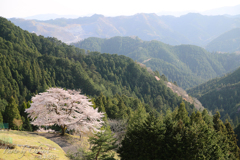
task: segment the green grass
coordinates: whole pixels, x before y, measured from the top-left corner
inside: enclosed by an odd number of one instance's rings
[[[52,141],[41,136],[37,135],[33,132],[17,131],[0,131],[0,139],[8,139],[12,139],[12,143],[16,145],[16,149],[8,149],[6,150],[4,146],[1,146],[0,153],[0,160],[16,160],[20,158],[21,160],[42,159],[46,158],[44,159],[68,160],[65,153],[60,146]],[[43,154],[42,155],[35,153],[37,152],[41,152]],[[29,147],[24,147],[23,145],[27,145]]]

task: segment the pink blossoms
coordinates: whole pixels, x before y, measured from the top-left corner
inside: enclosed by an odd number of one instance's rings
[[[88,97],[80,94],[80,92],[73,90],[66,90],[59,88],[51,88],[44,92],[39,94],[32,98],[31,108],[26,109],[26,112],[29,113],[29,117],[33,120],[32,123],[33,125],[44,126],[50,126],[55,124],[61,126],[62,130],[62,134],[64,135],[66,129],[77,131],[79,132],[98,131],[102,124],[103,123],[102,118],[104,117],[104,113],[99,112],[90,105],[94,105],[89,101]]]

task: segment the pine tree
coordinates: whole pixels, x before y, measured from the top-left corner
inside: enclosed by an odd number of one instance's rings
[[[117,139],[114,138],[109,126],[106,122],[105,124],[106,126],[102,128],[100,132],[95,133],[94,136],[89,138],[89,142],[92,146],[93,145],[90,150],[92,151],[86,154],[87,159],[92,160],[104,160],[106,159],[111,160],[115,160],[114,157],[114,153],[110,152],[113,150],[117,148],[116,141],[117,143]]]
[[[201,115],[200,111],[197,111],[197,112],[195,116],[194,121],[197,123],[203,123],[202,113]]]
[[[20,115],[22,116],[22,120],[23,124],[22,127],[23,129],[28,131],[32,131],[32,125],[30,123],[30,119],[29,121],[28,114],[24,111],[28,108],[30,108],[30,102],[23,102],[23,103],[20,108]]]
[[[98,112],[105,112],[105,108],[104,105],[103,100],[105,96],[101,93],[100,96],[97,97],[94,101],[96,105],[97,109],[98,107]]]
[[[121,143],[121,147],[118,149],[118,153],[119,153],[122,160],[130,160],[128,159],[135,160],[152,160],[159,159],[163,158],[163,149],[161,145],[163,140],[163,136],[162,136],[164,131],[163,128],[157,119],[151,114],[150,113],[144,123],[140,124],[135,124],[132,128],[128,130],[125,137]]]
[[[15,119],[20,120],[21,118],[18,108],[17,104],[16,103],[14,98],[12,97],[11,97],[9,102],[7,106],[6,107],[4,115],[4,120],[5,118],[6,123],[9,123],[9,128],[13,129],[17,129],[17,126],[13,124],[13,119]]]
[[[176,118],[177,120],[181,120],[180,119],[186,124],[190,122],[190,120],[188,116],[188,113],[185,107],[185,103],[183,101],[180,105],[179,109],[178,110],[178,114],[177,112]]]
[[[213,124],[212,116],[209,115],[207,110],[205,108],[202,112],[202,117],[206,124],[210,125],[214,125]]]
[[[123,119],[128,117],[126,110],[127,112],[127,108],[122,99],[120,97],[120,99],[117,105],[119,109],[118,118]]]
[[[194,111],[191,115],[190,120],[192,125],[195,121],[195,117],[196,115]]]
[[[0,124],[3,123],[3,117],[1,111],[0,112]]]
[[[133,114],[130,118],[128,122],[128,128],[131,129],[131,127],[135,125],[135,124],[139,124],[143,123],[146,119],[148,115],[146,112],[146,111],[145,107],[141,106],[138,106],[136,110],[135,110]]]
[[[225,131],[225,127],[221,119],[219,118],[221,117],[219,112],[217,111],[213,118],[213,121],[214,125],[213,125],[216,131],[218,132],[219,131],[224,132]]]
[[[228,141],[229,141],[228,143],[230,148],[230,152],[237,158],[239,158],[240,151],[238,145],[237,147],[237,143],[238,139],[237,141],[237,136],[234,131],[230,123],[231,122],[226,121],[224,125],[226,126]]]

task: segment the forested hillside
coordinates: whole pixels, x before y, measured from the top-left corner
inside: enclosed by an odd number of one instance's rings
[[[206,47],[206,50],[213,52],[223,52],[234,53],[232,52],[240,53],[240,28],[236,28],[224,33],[210,42]]]
[[[164,74],[168,79],[168,80],[173,82],[176,81],[179,86],[185,89],[190,88],[211,79],[233,70],[239,66],[240,62],[240,55],[230,54],[232,55],[226,54],[222,55],[218,54],[212,54],[208,52],[203,48],[192,45],[182,45],[174,46],[168,45],[156,40],[150,41],[144,41],[136,37],[114,37],[109,39],[105,39],[95,38],[92,37],[84,40],[77,43],[72,43],[77,47],[88,50],[93,51],[98,51],[103,53],[107,53],[124,55],[144,64],[154,70],[158,70],[160,74]]]
[[[158,16],[153,13],[149,14],[141,13],[130,16],[104,17],[106,16],[96,14],[89,17],[81,17],[74,19],[69,19],[61,18],[44,21],[17,19],[14,18],[10,19],[14,24],[22,28],[40,35],[55,37],[67,43],[76,42],[91,37],[107,38],[117,36],[137,36],[144,40],[158,40],[171,45],[190,44],[201,46],[205,46],[215,38],[232,29],[240,26],[240,17],[216,16],[207,16],[196,13],[190,13],[179,17],[169,16]]]
[[[226,121],[225,123],[221,122],[219,111],[212,117],[206,109],[197,112],[193,105],[185,101],[165,85],[167,79],[165,75],[160,75],[158,71],[151,71],[133,60],[123,55],[94,52],[86,51],[82,49],[63,43],[55,38],[45,38],[21,29],[6,19],[0,17],[0,122],[8,123],[10,128],[31,131],[36,129],[30,123],[31,119],[27,116],[26,110],[31,104],[30,100],[32,96],[44,91],[50,87],[59,87],[78,90],[90,97],[94,108],[98,108],[98,111],[106,112],[103,121],[107,123],[102,126],[105,131],[94,134],[94,136],[89,138],[89,143],[94,146],[84,151],[82,147],[74,155],[70,155],[71,159],[78,159],[100,157],[99,159],[110,158],[114,160],[113,148],[118,152],[122,159],[144,159],[148,160],[157,159],[212,159],[239,159],[239,148],[237,145],[237,140],[230,122]],[[180,53],[171,54],[175,49],[173,46],[166,47],[163,56],[164,60],[176,62],[178,59],[171,58],[177,56],[184,56]],[[117,132],[112,129],[114,125],[106,124],[112,122],[106,117],[115,119],[115,122],[123,126],[120,131],[121,135],[117,135]],[[156,52],[153,48],[148,54],[157,57],[157,50],[163,51],[164,49],[156,48]],[[151,49],[151,45],[160,44],[167,45],[153,40],[153,44],[150,43],[146,45]],[[18,126],[13,120],[15,119],[22,120],[23,124]],[[116,141],[120,144],[119,148],[115,145]],[[231,83],[238,81],[231,78]],[[60,139],[68,140],[65,136]],[[112,131],[115,133],[116,137],[113,137]],[[188,62],[189,66],[195,64]],[[58,130],[56,125],[52,128]],[[125,48],[130,50],[132,46]],[[122,120],[125,124],[120,124]],[[66,103],[62,109],[65,109]]]
[[[157,75],[160,77],[159,73],[149,73],[146,68],[141,67],[131,59],[127,57],[114,54],[101,54],[97,52],[90,52],[85,55],[85,50],[68,45],[54,38],[45,38],[23,30],[4,18],[0,18],[0,103],[1,115],[3,115],[3,122],[9,123],[10,128],[17,127],[12,124],[12,118],[21,116],[26,123],[24,129],[29,130],[29,121],[24,110],[30,106],[28,102],[33,95],[46,90],[49,87],[61,87],[71,89],[81,89],[82,93],[95,98],[96,107],[99,107],[101,103],[109,103],[106,112],[114,115],[108,115],[113,118],[122,117],[131,114],[131,110],[134,110],[134,105],[130,105],[129,98],[123,96],[132,97],[133,102],[135,100],[136,107],[138,103],[145,107],[149,113],[151,111],[157,115],[161,110],[164,114],[167,109],[173,110],[182,102],[182,98],[177,96],[174,92],[165,85],[163,79],[158,82],[154,76]],[[186,108],[190,113],[194,110],[194,106],[186,102]],[[98,98],[99,96],[104,98]]]
[[[216,78],[198,86],[187,91],[190,95],[197,97],[203,105],[205,107],[214,112],[219,111],[224,119],[229,117],[227,116],[230,116],[233,120],[233,122],[236,126],[239,122],[240,114],[239,116],[240,106],[239,92],[240,86],[240,68],[237,69],[237,70],[231,73],[220,78]]]
[[[228,120],[224,123],[221,121],[219,111],[213,117],[208,114],[207,110],[203,110],[203,112],[192,113],[190,117],[183,104],[182,103],[176,112],[168,113],[164,118],[156,118],[151,115],[140,119],[134,124],[129,127],[118,151],[122,160],[127,160],[129,159],[134,160],[145,159],[143,160],[164,159],[195,160],[210,159],[239,159],[239,148],[237,145],[237,140],[232,127]]]

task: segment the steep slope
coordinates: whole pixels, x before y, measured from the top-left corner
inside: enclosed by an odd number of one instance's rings
[[[231,73],[220,78],[217,78],[209,81],[194,88],[190,89],[187,91],[190,95],[195,97],[199,99],[203,106],[213,111],[213,112],[220,111],[222,116],[222,117],[227,116],[227,113],[234,121],[234,122],[236,126],[238,122],[240,107],[239,91],[240,87],[240,68],[238,68],[238,69]]]
[[[38,134],[33,132],[19,131],[0,131],[0,139],[3,140],[10,139],[12,140],[12,144],[17,146],[14,150],[16,151],[10,150],[11,149],[5,151],[5,147],[1,147],[0,152],[0,156],[2,160],[11,160],[20,159],[24,160],[35,159],[43,159],[44,156],[46,160],[47,159],[53,159],[70,160],[68,159],[70,158],[66,157],[66,153],[57,143]],[[60,139],[64,142],[67,141],[65,136],[65,140],[64,138]],[[56,136],[53,134],[51,134],[51,137]],[[42,154],[37,154],[39,152]]]
[[[240,53],[240,28],[236,28],[224,33],[210,42],[206,47],[206,50],[213,52],[223,52],[234,53],[232,52]]]
[[[146,68],[142,68],[138,64],[128,57],[108,54],[101,54],[98,52],[91,52],[85,55],[85,50],[70,46],[54,38],[45,38],[23,30],[15,26],[4,18],[0,18],[0,109],[3,114],[12,96],[16,101],[16,103],[21,105],[25,101],[30,100],[33,95],[46,90],[46,88],[55,86],[72,89],[81,89],[82,93],[94,97],[99,96],[102,92],[104,96],[123,95],[136,98],[148,105],[149,111],[153,109],[165,112],[169,108],[172,110],[184,100],[176,94],[164,84],[164,80],[157,81],[152,73],[149,73]],[[190,113],[194,110],[194,106],[186,102],[187,109]]]
[[[136,37],[114,37],[109,39],[105,39],[95,38],[92,37],[84,40],[77,43],[72,43],[77,47],[93,51],[98,51],[104,53],[118,54],[127,56],[139,62],[144,64],[154,70],[158,70],[160,74],[163,74],[167,76],[168,80],[172,81],[176,81],[179,86],[185,89],[195,86],[207,80],[223,74],[237,68],[239,65],[240,59],[240,55],[224,55],[212,54],[203,49],[203,48],[191,45],[187,45],[171,46],[155,40],[153,41],[144,41]]]
[[[60,18],[53,20],[42,21],[17,19],[10,19],[13,23],[30,32],[34,32],[39,35],[55,37],[67,43],[75,42],[91,37],[108,38],[116,36],[137,36],[144,40],[158,40],[171,45],[190,44],[204,46],[212,40],[225,32],[230,30],[236,27],[240,27],[240,17],[214,16],[205,16],[194,13],[187,14],[180,17],[168,16],[158,16],[155,14],[148,14],[143,13],[130,16],[106,17],[102,15],[94,15],[90,17],[80,17],[76,19],[70,19]]]

